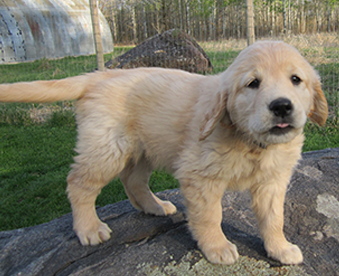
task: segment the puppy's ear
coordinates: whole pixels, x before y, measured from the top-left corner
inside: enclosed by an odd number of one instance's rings
[[[219,92],[211,99],[210,100],[206,106],[205,111],[205,113],[203,119],[201,123],[199,141],[205,140],[213,131],[218,123],[222,120],[225,125],[229,123],[230,121],[228,114],[226,110],[227,94],[224,90],[223,92]]]
[[[318,81],[317,79],[313,85],[314,96],[313,94],[313,107],[312,107],[310,112],[308,115],[312,122],[316,123],[321,126],[324,125],[327,119],[328,114],[328,110],[327,101],[323,92],[321,88],[321,84],[319,80]]]

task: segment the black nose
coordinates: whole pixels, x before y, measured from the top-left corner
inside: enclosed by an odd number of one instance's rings
[[[293,109],[293,106],[290,100],[286,98],[278,98],[270,103],[269,108],[269,110],[273,112],[275,116],[284,118],[286,116],[290,115]]]

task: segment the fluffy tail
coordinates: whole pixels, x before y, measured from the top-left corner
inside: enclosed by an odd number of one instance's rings
[[[11,84],[0,84],[0,102],[30,102],[34,103],[45,102],[51,102],[69,100],[74,100],[82,97],[86,90],[86,87],[93,82],[92,75],[99,74],[97,73],[84,75],[81,76],[71,77],[59,80],[42,81],[24,82],[15,83]]]

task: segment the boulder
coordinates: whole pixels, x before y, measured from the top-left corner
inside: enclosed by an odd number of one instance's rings
[[[176,29],[172,29],[152,37],[146,40],[139,45],[114,59],[107,62],[105,65],[109,69],[116,68],[124,69],[142,67],[151,67],[174,68],[185,70],[189,72],[199,73],[210,72],[213,68],[210,59],[204,51],[193,38],[184,32]]]
[[[172,201],[178,207],[178,213],[168,217],[157,217],[144,214],[135,210],[127,200],[96,209],[99,215],[113,230],[111,240],[97,246],[81,246],[72,229],[72,216],[68,214],[45,224],[16,230],[0,232],[0,275],[134,275],[299,275],[339,275],[339,148],[304,153],[303,158],[293,176],[287,193],[285,207],[285,234],[290,241],[300,246],[304,255],[304,264],[297,266],[285,266],[267,257],[260,237],[256,220],[250,206],[250,195],[246,192],[227,192],[223,199],[223,217],[222,228],[228,238],[237,245],[241,257],[235,264],[230,266],[212,265],[205,260],[188,231],[180,191],[176,189],[158,193],[159,197]]]

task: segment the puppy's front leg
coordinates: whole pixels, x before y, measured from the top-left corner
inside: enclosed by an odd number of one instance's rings
[[[236,246],[227,240],[221,228],[222,214],[222,208],[221,201],[224,191],[224,187],[216,185],[211,181],[205,181],[208,183],[193,183],[193,181],[187,180],[181,182],[181,189],[184,195],[185,196],[189,227],[194,237],[197,241],[199,247],[208,260],[212,263],[219,264],[233,264],[239,257]]]
[[[256,214],[259,224],[261,234],[264,240],[264,243],[268,256],[279,261],[283,264],[299,264],[303,262],[303,257],[301,251],[298,246],[295,245],[288,242],[285,237],[283,232],[284,220],[284,202],[287,184],[282,184],[283,177],[273,184],[264,184],[256,186],[251,189],[252,199],[253,201],[252,206]]]

